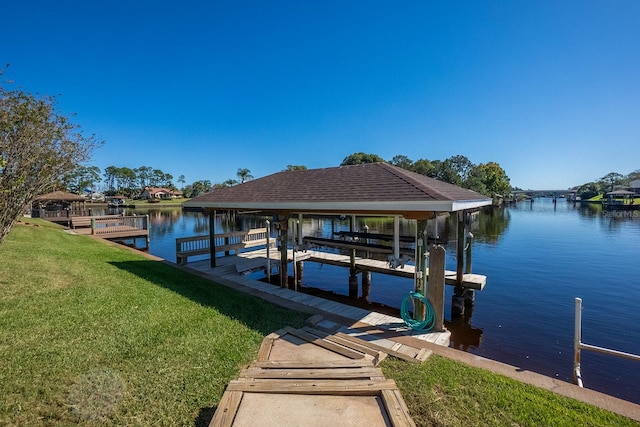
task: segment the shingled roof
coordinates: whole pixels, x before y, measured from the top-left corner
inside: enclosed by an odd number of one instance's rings
[[[56,191],[38,196],[33,201],[44,203],[49,202],[77,202],[86,201],[85,197],[81,195],[60,191]]]
[[[491,199],[478,193],[385,163],[366,164],[307,170],[283,171],[228,188],[220,189],[192,199],[184,203],[184,207],[223,210],[256,210],[268,212],[286,211],[291,212],[362,214],[396,214],[424,212],[450,212],[475,208],[491,204]]]

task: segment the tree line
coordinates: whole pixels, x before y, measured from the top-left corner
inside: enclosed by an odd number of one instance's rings
[[[638,169],[625,175],[617,172],[611,172],[596,180],[580,185],[573,187],[572,190],[576,190],[576,194],[583,200],[615,190],[617,188],[623,188],[629,186],[630,182],[636,180],[640,180],[640,169]]]
[[[509,194],[511,190],[510,179],[498,163],[493,162],[474,164],[464,155],[456,155],[443,160],[437,160],[419,159],[414,161],[405,155],[397,155],[387,162],[395,166],[449,183],[472,190],[487,196],[492,196],[496,195],[505,196]],[[341,165],[350,165],[366,163],[385,162],[383,158],[375,154],[369,154],[358,152],[345,157]]]
[[[174,177],[170,174],[149,166],[141,166],[136,168],[109,166],[105,168],[103,174],[98,166],[79,166],[64,176],[61,187],[71,192],[81,194],[88,191],[95,192],[101,191],[106,195],[123,195],[127,197],[134,197],[147,187],[159,187],[175,191],[179,189],[173,182]],[[186,185],[185,175],[180,175],[177,180],[185,197],[192,197],[209,192],[215,189],[224,188],[248,181],[253,178],[249,169],[239,168],[236,175],[238,179],[229,179],[221,183],[214,184],[209,180],[200,180]],[[104,185],[99,185],[102,181]]]

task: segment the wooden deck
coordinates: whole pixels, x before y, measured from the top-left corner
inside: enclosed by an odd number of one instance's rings
[[[124,240],[146,237],[148,247],[149,233],[149,220],[148,216],[132,216],[113,215],[101,217],[72,217],[73,231],[77,234],[90,235],[110,240]]]
[[[233,265],[237,273],[245,274],[265,269],[267,264],[266,249],[259,249],[240,253],[236,256],[222,257],[217,258],[216,262],[220,267]],[[358,272],[367,271],[401,277],[414,278],[415,266],[409,265],[397,268],[390,267],[388,262],[364,258],[356,257],[355,261]],[[350,267],[350,257],[346,255],[310,250],[296,252],[296,261],[304,260],[348,268]],[[486,276],[477,274],[463,274],[463,286],[475,290],[483,290],[486,284]],[[452,286],[457,285],[456,272],[447,270],[445,274],[445,284]],[[270,250],[270,256],[273,266],[280,262],[280,254],[275,250]],[[293,261],[293,251],[288,249],[288,262]]]
[[[397,268],[390,267],[388,262],[364,258],[356,257],[355,260],[356,267],[359,272],[368,271],[402,277],[413,278],[415,273],[415,265],[407,265]],[[311,250],[306,251],[309,256],[308,260],[314,262],[350,268],[350,256]],[[486,284],[486,276],[477,274],[464,274],[462,286],[468,288],[476,290],[482,290]],[[457,285],[457,275],[455,271],[445,270],[445,284],[453,286]]]

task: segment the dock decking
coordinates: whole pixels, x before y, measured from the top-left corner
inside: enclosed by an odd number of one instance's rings
[[[397,276],[402,277],[413,278],[415,273],[415,265],[407,265],[397,268],[391,268],[388,262],[364,258],[356,257],[355,260],[356,267],[358,271],[367,271]],[[316,262],[350,268],[350,257],[346,255],[310,250],[308,250],[308,261]],[[486,285],[486,276],[475,274],[463,274],[463,287],[481,291]],[[453,286],[457,285],[456,272],[447,270],[445,272],[445,284]]]
[[[145,237],[148,248],[149,238],[149,220],[148,216],[133,216],[111,215],[112,216],[99,217],[87,216],[71,218],[73,230],[76,234],[90,235],[110,240],[120,240],[133,239],[141,237]]]
[[[236,256],[220,257],[215,261],[221,266],[233,265],[237,273],[244,274],[257,271],[266,268],[266,249],[259,249],[240,253]],[[397,268],[391,268],[388,262],[364,258],[355,257],[356,268],[359,272],[366,271],[408,278],[414,278],[415,266],[407,265]],[[296,261],[308,261],[350,268],[350,257],[346,255],[310,250],[296,252]],[[486,284],[486,276],[475,274],[463,274],[463,287],[476,290],[482,290]],[[457,285],[456,272],[447,270],[445,274],[445,284],[453,286]],[[273,265],[280,262],[280,253],[272,249],[269,254]],[[293,251],[288,249],[288,261],[293,261]]]

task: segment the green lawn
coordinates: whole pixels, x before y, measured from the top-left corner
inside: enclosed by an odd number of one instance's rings
[[[70,425],[189,426],[207,425],[228,381],[238,376],[240,367],[254,359],[264,336],[286,325],[300,327],[307,316],[228,289],[128,250],[83,236],[72,235],[47,222],[25,219],[28,224],[17,225],[0,249],[0,426],[19,425],[65,426]],[[421,426],[440,426],[639,425],[629,420],[581,403],[496,375],[433,355],[426,363],[415,365],[396,360],[385,361],[383,368],[387,376],[396,380],[417,424]]]
[[[563,396],[519,382],[515,380],[438,356],[432,355],[426,362],[419,365],[387,358],[382,367],[386,377],[395,379],[413,418],[418,426],[551,426],[557,427],[592,426],[638,426],[640,423]]]
[[[123,249],[88,238],[51,230],[50,224],[34,220],[25,220],[38,226],[17,225],[0,249],[0,401],[0,425],[67,425],[77,423],[113,425],[193,425],[196,419],[210,417],[229,380],[237,376],[240,367],[255,358],[263,336],[286,325],[302,326],[306,315],[280,308],[253,297],[247,296]]]

